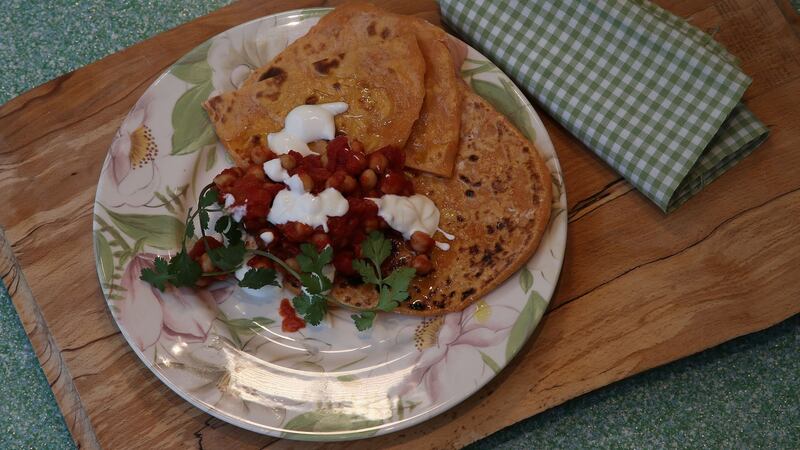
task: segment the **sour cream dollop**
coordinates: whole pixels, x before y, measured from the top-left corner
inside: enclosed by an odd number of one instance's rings
[[[335,102],[316,105],[301,105],[291,110],[286,117],[283,130],[275,133],[268,133],[267,138],[269,147],[275,154],[285,154],[292,150],[305,155],[313,154],[307,144],[320,139],[331,140],[335,138],[335,129],[334,116],[348,110],[348,104],[343,102]]]
[[[289,188],[279,192],[275,197],[267,219],[272,224],[285,224],[289,222],[298,222],[306,224],[312,227],[322,226],[324,231],[328,231],[327,221],[329,217],[340,217],[347,213],[350,205],[340,192],[332,188],[328,188],[316,195],[304,191],[302,181],[295,175],[285,182]],[[298,182],[294,182],[296,177]]]
[[[422,195],[416,194],[408,197],[393,195],[385,195],[380,198],[370,198],[379,208],[378,215],[385,220],[390,227],[403,235],[404,239],[409,240],[414,232],[421,231],[431,236],[437,231],[441,213],[432,200]]]

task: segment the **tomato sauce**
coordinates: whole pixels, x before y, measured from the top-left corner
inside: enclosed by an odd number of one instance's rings
[[[283,318],[281,326],[283,332],[295,332],[305,327],[305,321],[296,315],[295,310],[288,299],[283,299],[280,304],[279,313],[282,318]]]
[[[219,193],[219,202],[223,205],[226,194],[234,195],[234,205],[247,205],[247,210],[242,222],[247,232],[256,237],[268,231],[273,233],[274,239],[268,244],[257,238],[258,247],[268,251],[283,259],[294,258],[299,252],[300,244],[311,243],[321,250],[330,244],[334,250],[334,265],[337,271],[346,276],[357,275],[352,266],[353,259],[361,257],[360,244],[372,230],[382,230],[388,233],[393,232],[378,214],[378,206],[367,198],[377,198],[387,194],[414,195],[413,184],[405,174],[405,155],[402,150],[391,146],[385,147],[367,155],[359,142],[342,135],[327,143],[325,154],[304,156],[294,150],[282,157],[282,165],[290,176],[299,175],[312,194],[318,194],[327,188],[335,188],[348,200],[349,208],[345,216],[328,218],[328,232],[321,227],[314,228],[303,223],[293,222],[275,226],[266,221],[272,202],[279,191],[287,187],[282,183],[275,183],[265,177],[262,164],[254,164],[246,168],[229,168],[220,173],[214,180]],[[268,149],[264,149],[263,159],[268,161],[278,157]]]

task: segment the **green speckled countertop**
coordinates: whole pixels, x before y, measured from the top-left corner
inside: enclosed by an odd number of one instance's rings
[[[731,341],[710,350],[595,391],[512,426],[474,444],[472,448],[572,448],[576,447],[633,448],[689,447],[694,448],[800,448],[800,328],[800,316],[796,316],[770,329]],[[0,0],[3,11],[0,27],[0,104],[24,91],[109,54],[227,4],[226,0],[126,0],[120,1]],[[0,287],[0,448],[72,448],[70,436],[4,287]]]

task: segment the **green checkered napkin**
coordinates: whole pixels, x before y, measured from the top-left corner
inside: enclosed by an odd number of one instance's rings
[[[768,130],[740,101],[751,80],[740,70],[734,57],[706,34],[667,12],[647,2],[627,0],[538,0],[534,1],[492,0],[440,0],[443,20],[471,44],[487,55],[568,130],[666,212],[672,210],[756,148],[767,136]]]

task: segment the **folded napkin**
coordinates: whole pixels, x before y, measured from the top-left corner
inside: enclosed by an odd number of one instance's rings
[[[768,130],[740,101],[751,80],[740,70],[734,57],[706,34],[649,2],[626,0],[539,0],[535,1],[491,0],[440,0],[443,20],[468,42],[488,56],[560,123],[664,211],[672,210],[755,149],[768,136]]]

